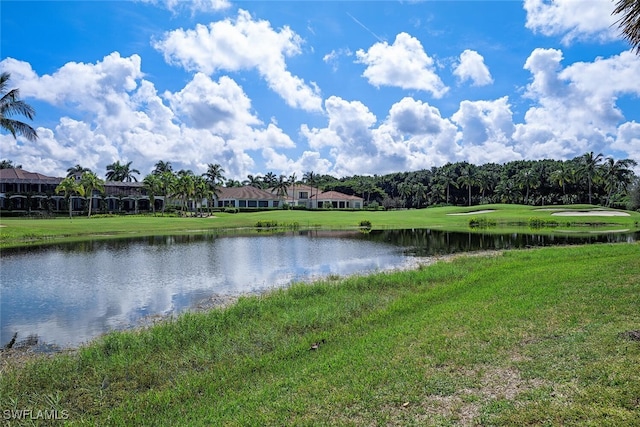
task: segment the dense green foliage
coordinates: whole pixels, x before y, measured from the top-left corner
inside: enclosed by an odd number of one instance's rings
[[[112,333],[73,354],[35,360],[22,367],[3,366],[0,376],[0,408],[67,411],[70,425],[449,425],[600,425],[633,426],[640,424],[638,397],[640,393],[640,342],[632,341],[629,332],[639,329],[640,273],[637,263],[640,248],[636,243],[512,251],[493,256],[463,257],[414,270],[300,285],[259,297],[242,298],[234,306],[199,314],[188,314],[145,330]]]

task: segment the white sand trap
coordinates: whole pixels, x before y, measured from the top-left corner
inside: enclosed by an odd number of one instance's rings
[[[600,216],[602,217],[606,216],[610,217],[615,216],[631,216],[625,212],[616,211],[596,210],[591,211],[567,211],[555,212],[550,215],[555,216]]]
[[[468,212],[458,213],[450,213],[446,215],[450,215],[453,216],[460,215],[470,215],[486,213],[493,212],[496,210],[479,210],[477,211]]]

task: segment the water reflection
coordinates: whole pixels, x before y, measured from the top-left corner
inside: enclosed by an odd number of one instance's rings
[[[384,270],[412,263],[415,257],[467,251],[510,248],[556,244],[579,244],[601,242],[636,241],[640,235],[607,233],[590,236],[544,236],[524,234],[493,235],[445,232],[437,230],[395,230],[366,233],[309,231],[269,235],[233,236],[214,234],[185,235],[97,241],[15,250],[3,250],[1,262],[0,344],[6,344],[17,331],[20,338],[37,335],[42,340],[62,346],[75,346],[109,330],[126,328],[137,324],[147,316],[175,314],[194,306],[212,295],[236,295],[244,293],[259,293],[269,289],[333,274],[344,275]]]

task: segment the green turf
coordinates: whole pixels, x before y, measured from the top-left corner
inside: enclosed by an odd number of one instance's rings
[[[479,257],[465,256],[412,271],[378,274],[297,286],[258,297],[248,297],[227,308],[183,316],[146,330],[112,333],[74,354],[33,361],[23,367],[5,366],[0,375],[0,409],[63,410],[70,425],[238,425],[585,425],[640,426],[640,342],[629,339],[625,332],[640,329],[640,245],[636,243],[508,251],[499,255]],[[309,350],[312,343],[321,341],[317,350]]]

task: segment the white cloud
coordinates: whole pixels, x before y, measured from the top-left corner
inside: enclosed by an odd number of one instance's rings
[[[524,7],[527,13],[526,27],[535,32],[539,32],[546,36],[562,36],[563,43],[568,45],[576,40],[591,39],[602,41],[614,40],[617,36],[614,23],[618,19],[612,15],[614,4],[612,0],[586,0],[582,1],[570,0],[525,0]]]
[[[368,51],[359,50],[356,52],[357,62],[368,65],[362,75],[368,79],[369,83],[377,87],[382,86],[393,86],[405,89],[413,89],[431,92],[435,98],[440,98],[446,93],[448,89],[436,73],[434,60],[426,54],[419,40],[406,33],[399,33],[391,46],[386,42],[379,42],[370,47]]]
[[[163,54],[166,61],[192,71],[199,71],[210,75],[220,70],[233,72],[256,69],[272,90],[282,97],[289,106],[310,111],[320,111],[322,102],[317,86],[312,82],[308,85],[302,78],[292,75],[287,69],[285,57],[296,55],[301,52],[302,39],[287,26],[275,31],[267,20],[253,20],[248,12],[240,10],[235,20],[227,19],[212,23],[207,26],[199,24],[192,30],[179,29],[166,33],[163,39],[154,43],[154,47]]]
[[[187,1],[181,0],[138,0],[144,3],[148,3],[156,5],[161,5],[174,12],[178,11],[181,9],[186,8],[190,9],[192,13],[199,12],[212,12],[225,10],[232,6],[228,0],[191,0]]]
[[[562,52],[554,49],[534,49],[524,65],[533,75],[532,82],[527,86],[525,96],[533,100],[535,104],[525,113],[525,122],[517,126],[514,138],[523,145],[522,151],[527,158],[564,158],[582,154],[587,151],[601,151],[606,152],[614,140],[618,125],[624,120],[624,116],[616,104],[618,97],[625,95],[640,95],[640,58],[627,51],[609,58],[597,58],[592,62],[580,62],[572,64],[563,69],[561,64]]]
[[[457,76],[461,82],[464,82],[470,80],[473,86],[482,86],[492,84],[493,80],[488,68],[484,62],[484,57],[475,51],[467,49],[461,53],[459,61],[454,68],[453,74]]]
[[[266,147],[291,148],[296,146],[287,134],[271,122],[266,126],[251,112],[251,102],[236,82],[225,75],[216,82],[199,72],[180,90],[163,94],[169,105],[159,96],[153,84],[144,79],[140,67],[140,58],[135,55],[125,59],[114,53],[93,64],[68,63],[52,74],[39,76],[26,63],[9,58],[0,62],[0,69],[12,73],[12,82],[21,88],[23,98],[35,99],[73,112],[73,116],[62,116],[53,129],[38,127],[39,140],[32,142],[20,137],[3,145],[3,155],[19,163],[27,164],[45,174],[64,175],[67,168],[79,163],[103,176],[107,165],[117,160],[132,161],[134,167],[146,175],[158,160],[171,161],[175,167],[193,169],[197,173],[205,171],[207,163],[223,163],[229,177],[244,177],[255,165],[255,161],[246,151],[261,150]]]

